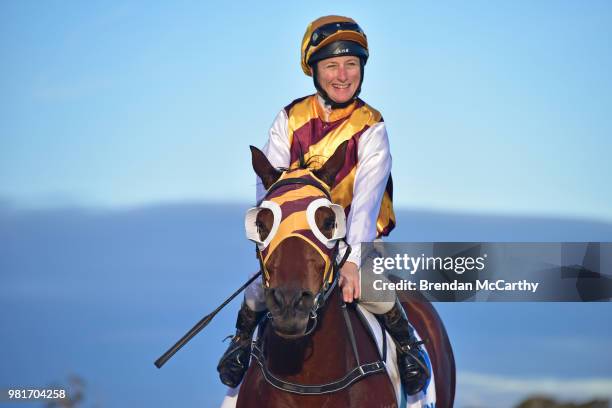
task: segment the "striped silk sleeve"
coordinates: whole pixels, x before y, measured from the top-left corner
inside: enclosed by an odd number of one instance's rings
[[[353,190],[353,197],[347,222],[347,242],[353,247],[348,260],[358,265],[360,264],[360,243],[374,241],[377,236],[377,220],[386,186],[391,170],[392,161],[390,151],[388,138],[384,122],[379,122],[367,130],[360,138],[358,145],[358,160]]]
[[[269,131],[269,137],[267,142],[264,146],[262,150],[270,162],[275,167],[289,167],[290,163],[290,148],[288,130],[288,116],[283,108],[276,117]],[[263,186],[261,180],[258,176],[256,179],[256,202],[259,202],[264,196],[266,191]]]

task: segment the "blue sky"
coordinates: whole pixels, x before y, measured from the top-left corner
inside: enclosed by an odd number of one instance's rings
[[[203,2],[12,2],[0,3],[0,201],[22,208],[72,205],[128,207],[151,203],[193,201],[250,202],[255,190],[247,145],[263,146],[267,130],[278,110],[293,99],[313,92],[312,82],[299,69],[299,41],[308,22],[321,15],[334,13],[353,16],[367,32],[371,50],[361,97],[383,113],[391,139],[396,206],[484,213],[541,214],[612,220],[612,189],[609,185],[612,120],[612,44],[612,3],[603,1],[484,2],[437,4],[426,2],[333,2],[270,3]]]

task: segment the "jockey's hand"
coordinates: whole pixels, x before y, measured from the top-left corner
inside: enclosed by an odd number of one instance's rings
[[[343,298],[344,302],[351,303],[354,299],[358,299],[360,296],[360,279],[358,267],[355,263],[348,261],[342,266],[340,271],[339,284],[342,289]]]

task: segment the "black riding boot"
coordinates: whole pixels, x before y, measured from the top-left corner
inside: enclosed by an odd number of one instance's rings
[[[386,329],[394,340],[398,348],[398,367],[402,384],[408,395],[416,394],[424,388],[430,375],[420,344],[415,338],[413,329],[409,324],[407,317],[397,297],[395,303],[391,310],[379,316],[383,322]]]
[[[232,338],[231,342],[227,350],[221,358],[217,368],[222,383],[230,387],[234,388],[240,384],[249,365],[252,339],[253,333],[259,322],[265,313],[265,311],[259,312],[254,312],[243,302],[237,318],[236,327],[236,333]]]

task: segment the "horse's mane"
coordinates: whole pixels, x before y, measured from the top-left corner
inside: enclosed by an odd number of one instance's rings
[[[318,159],[324,159],[322,160],[328,159],[322,155],[313,155],[306,159],[301,151],[297,162],[293,166],[285,167],[278,167],[277,169],[281,171],[290,171],[303,169],[312,171],[316,170],[320,168],[324,162],[323,163]]]

